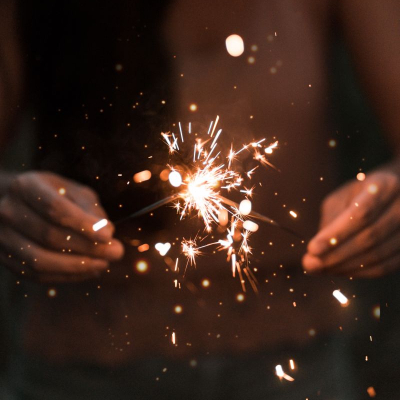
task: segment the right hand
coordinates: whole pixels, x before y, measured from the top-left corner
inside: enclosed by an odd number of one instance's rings
[[[93,224],[106,217],[95,192],[90,188],[48,172],[30,172],[17,175],[0,201],[0,263],[22,277],[28,277],[43,282],[56,282],[79,281],[96,277],[109,266],[109,262],[120,259],[124,252],[122,244],[113,238],[114,228],[111,223],[97,232],[93,231]]]

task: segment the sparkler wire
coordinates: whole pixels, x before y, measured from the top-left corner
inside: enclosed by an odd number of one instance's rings
[[[141,209],[125,217],[114,222],[115,225],[125,222],[129,220],[137,218],[157,209],[165,205],[170,203],[179,198],[180,198],[180,194],[173,194],[152,204]]]
[[[128,216],[118,220],[113,223],[116,225],[129,220],[137,218],[157,209],[174,201],[182,197],[182,193],[178,193],[169,196],[156,202],[137,211],[133,213]],[[274,226],[281,230],[285,231],[302,240],[304,239],[300,234],[280,224],[268,217],[255,211],[251,211],[249,216]],[[238,208],[239,204],[223,196],[218,195],[219,199],[224,203],[231,206]]]

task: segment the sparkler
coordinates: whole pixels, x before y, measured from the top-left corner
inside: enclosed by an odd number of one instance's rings
[[[271,154],[278,146],[278,141],[266,146],[264,139],[244,145],[237,151],[231,147],[227,155],[223,155],[222,151],[218,147],[218,141],[223,129],[217,129],[219,117],[210,123],[207,134],[202,136],[192,133],[192,127],[189,123],[189,134],[194,140],[193,150],[190,157],[190,162],[182,156],[183,150],[187,145],[181,123],[179,123],[179,133],[161,133],[162,137],[168,148],[171,160],[168,166],[170,170],[169,180],[172,186],[181,189],[178,193],[173,194],[118,221],[118,223],[146,214],[162,206],[172,203],[182,219],[193,213],[203,220],[205,231],[211,232],[213,224],[219,224],[219,215],[224,212],[230,214],[230,225],[227,229],[227,239],[197,247],[196,239],[182,240],[182,252],[187,258],[187,264],[196,265],[195,258],[201,254],[200,248],[217,244],[219,250],[227,250],[227,261],[231,262],[233,275],[237,272],[240,278],[244,292],[245,289],[242,271],[255,289],[256,280],[248,265],[248,254],[252,253],[248,241],[250,234],[258,229],[258,225],[247,218],[255,218],[284,230],[299,237],[296,233],[287,228],[283,227],[270,218],[251,210],[251,203],[248,199],[252,194],[254,187],[250,189],[242,185],[245,179],[251,179],[257,167],[242,174],[234,167],[241,153],[246,151],[252,153],[254,159],[264,166],[273,166],[266,158],[265,154]],[[245,194],[246,207],[241,206],[223,195],[223,191],[229,193],[232,189]],[[234,243],[233,237],[238,233],[240,238],[239,243]]]

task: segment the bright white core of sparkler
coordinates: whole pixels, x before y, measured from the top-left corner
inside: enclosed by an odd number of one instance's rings
[[[108,224],[108,220],[107,219],[103,219],[97,222],[98,223],[93,224],[93,229],[94,231],[98,231],[103,228]]]

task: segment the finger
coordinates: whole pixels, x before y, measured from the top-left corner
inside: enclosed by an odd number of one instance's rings
[[[364,278],[368,279],[379,278],[387,275],[394,272],[400,268],[400,254],[396,254],[396,255],[387,260],[375,265],[367,267],[362,270],[356,271],[352,276],[356,278]]]
[[[318,256],[322,255],[334,246],[339,245],[352,236],[373,222],[380,215],[390,201],[391,202],[398,193],[398,185],[390,179],[379,182],[372,181],[359,195],[355,197],[353,202],[330,224],[321,230],[310,242],[308,246],[309,253]]]
[[[0,220],[10,226],[23,235],[33,240],[44,248],[85,255],[96,258],[103,258],[110,261],[114,261],[119,259],[123,256],[124,250],[123,246],[118,240],[114,239],[107,243],[95,242],[68,228],[57,226],[47,221],[18,199],[13,199],[5,195],[0,204]]]
[[[105,211],[101,205],[100,201],[97,195],[94,191],[87,187],[79,184],[74,183],[68,190],[66,194],[73,202],[80,206],[83,210],[92,215],[100,220],[103,219],[107,219],[108,221],[108,229],[111,229],[114,234],[115,228],[114,224],[110,221],[109,222],[108,217]]]
[[[33,274],[27,276],[27,278],[40,283],[54,284],[59,283],[77,283],[97,279],[101,276],[101,272],[96,272],[92,273],[82,274],[77,275],[63,274],[39,274],[37,275]]]
[[[83,274],[105,270],[108,266],[108,262],[104,260],[91,258],[85,256],[68,254],[55,252],[43,249],[32,241],[24,237],[14,230],[0,223],[0,248],[7,254],[20,261],[28,268],[38,273],[53,273],[76,274]]]
[[[376,247],[382,243],[394,233],[400,226],[400,200],[396,200],[390,204],[389,208],[370,226],[344,241],[341,245],[334,248],[329,252],[323,254],[319,257],[306,257],[304,260],[306,268],[325,268],[341,264],[358,256],[364,257],[368,249],[374,252]]]
[[[330,266],[323,265],[323,260],[311,255],[305,256],[304,265],[306,270],[310,272],[316,272],[320,271],[327,272],[339,275],[343,274],[347,275],[359,270],[368,268],[369,266],[378,264],[384,260],[390,258],[400,250],[400,231],[398,231],[391,238],[372,248],[363,254],[358,255],[352,259],[348,260],[343,263]]]
[[[13,273],[19,278],[27,279],[38,282],[43,283],[65,283],[80,282],[93,279],[98,279],[101,275],[101,271],[90,272],[92,273],[74,275],[68,274],[50,274],[36,273],[32,270],[27,268],[27,266],[21,262],[10,256],[6,256],[0,252],[0,261],[1,265],[5,267]]]
[[[111,225],[108,225],[102,229],[96,232],[93,229],[93,225],[100,219],[86,212],[76,204],[71,201],[68,197],[61,193],[44,180],[39,178],[34,174],[25,174],[18,177],[14,182],[11,188],[12,195],[20,198],[29,206],[49,221],[73,230],[82,234],[92,240],[106,242],[112,238],[113,230]]]

